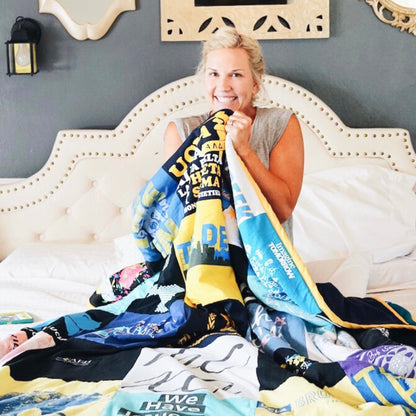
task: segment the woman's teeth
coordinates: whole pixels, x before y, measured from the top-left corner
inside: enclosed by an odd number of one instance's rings
[[[222,102],[223,103],[227,103],[231,102],[235,100],[235,97],[216,97],[218,101]]]

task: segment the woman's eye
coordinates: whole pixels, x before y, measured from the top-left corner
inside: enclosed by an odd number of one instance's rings
[[[242,75],[239,73],[233,73],[233,76],[235,77],[239,77]]]

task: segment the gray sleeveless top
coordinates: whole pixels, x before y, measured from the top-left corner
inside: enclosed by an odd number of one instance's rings
[[[286,127],[290,117],[293,113],[291,111],[277,108],[257,108],[256,116],[253,125],[252,135],[250,139],[251,146],[267,169],[269,167],[269,156],[271,151],[280,139]],[[172,120],[176,125],[183,142],[188,137],[191,132],[210,116],[209,113]],[[282,224],[290,239],[293,241],[293,232],[292,217]]]

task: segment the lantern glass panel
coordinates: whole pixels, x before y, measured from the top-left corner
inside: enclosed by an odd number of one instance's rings
[[[34,74],[38,72],[37,60],[36,51],[36,44],[33,42],[7,42],[8,64],[8,75],[21,74]]]
[[[36,48],[34,43],[13,43],[13,52],[15,67],[15,74],[24,74],[37,73]]]

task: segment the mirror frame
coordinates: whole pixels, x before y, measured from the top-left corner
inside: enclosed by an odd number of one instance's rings
[[[388,24],[394,27],[400,28],[400,31],[407,31],[412,34],[416,36],[416,8],[411,8],[405,7],[399,4],[393,0],[366,0],[366,3],[372,7],[374,12],[379,19],[383,22]],[[387,17],[385,11],[387,11],[388,15]]]
[[[110,6],[102,16],[99,16],[97,22],[93,24],[88,23],[80,24],[76,22],[58,0],[39,0],[39,13],[48,13],[57,17],[69,34],[77,40],[87,40],[85,39],[96,40],[102,38],[108,31],[118,16],[123,12],[136,10],[136,0],[113,0]]]

